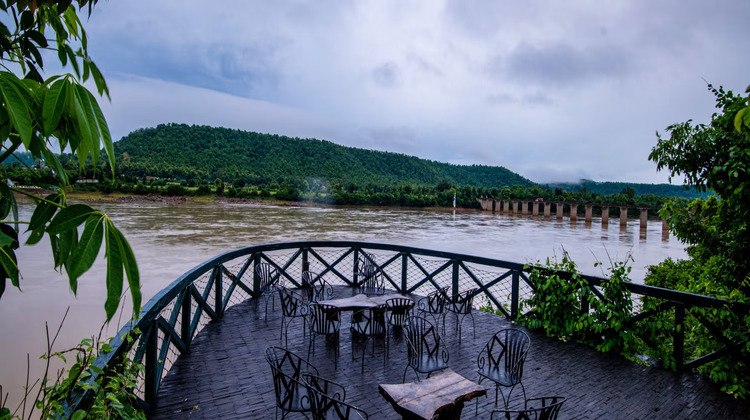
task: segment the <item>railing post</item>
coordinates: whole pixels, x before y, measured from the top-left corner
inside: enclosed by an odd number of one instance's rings
[[[520,277],[518,271],[514,271],[512,275],[511,305],[511,320],[516,320],[518,316],[519,303],[519,299]]]
[[[359,263],[359,250],[355,248],[354,253],[353,275],[353,286],[357,288],[359,281],[358,277],[359,269],[358,265]]]
[[[407,285],[408,267],[408,257],[406,253],[401,253],[402,258],[401,287],[400,293],[406,293],[408,284]]]
[[[453,260],[452,281],[452,300],[455,300],[456,296],[460,293],[459,288],[459,260]]]
[[[309,271],[309,254],[308,249],[310,248],[303,248],[302,251],[302,272]],[[311,286],[306,282],[306,277],[302,277],[301,282],[301,287],[303,288],[307,288]]]
[[[255,294],[256,292],[256,295],[260,295],[260,279],[256,270],[256,268],[260,263],[260,255],[259,253],[255,253],[253,257],[253,285],[252,289]]]
[[[678,372],[682,371],[684,358],[684,332],[685,306],[681,303],[677,303],[675,306],[675,329],[673,339],[673,353],[676,363],[676,369]]]
[[[215,306],[214,310],[219,318],[223,318],[223,274],[221,268],[221,264],[214,267],[212,275],[214,277],[215,295]]]
[[[192,297],[189,289],[185,289],[181,306],[181,338],[186,345],[190,348],[191,338],[192,340],[192,334],[190,333],[191,321],[191,301]]]
[[[145,356],[145,384],[144,397],[147,404],[152,407],[156,404],[157,388],[160,379],[156,376],[160,376],[157,370],[157,352],[158,328],[156,320],[155,320],[150,323],[150,330],[147,337]]]

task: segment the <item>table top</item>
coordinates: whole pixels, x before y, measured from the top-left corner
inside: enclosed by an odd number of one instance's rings
[[[363,294],[359,294],[351,297],[319,301],[320,304],[325,304],[338,307],[342,310],[356,310],[374,307],[385,304],[388,299],[397,298],[405,298],[405,296],[398,294],[370,295],[370,296]]]
[[[437,413],[439,418],[459,418],[464,402],[479,396],[486,395],[487,391],[484,387],[463,377],[449,368],[420,382],[416,382],[400,384],[379,384],[379,393],[393,405],[394,409],[405,419],[432,419]]]

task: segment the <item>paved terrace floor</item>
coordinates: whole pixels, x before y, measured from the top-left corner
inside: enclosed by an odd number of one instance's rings
[[[695,373],[677,374],[654,367],[645,367],[615,356],[598,353],[594,349],[571,342],[566,343],[531,331],[531,348],[526,362],[523,380],[528,397],[560,395],[567,398],[560,413],[562,419],[750,419],[750,404],[720,392],[718,387]],[[281,317],[278,300],[273,314],[270,307],[267,322],[263,320],[263,303],[256,312],[254,301],[247,301],[228,309],[222,322],[208,324],[193,341],[191,353],[179,357],[162,383],[155,409],[148,416],[152,419],[192,418],[197,419],[266,419],[275,417],[275,400],[270,369],[264,358],[265,347],[283,345],[279,338]],[[372,419],[396,419],[400,418],[378,392],[379,383],[401,383],[406,361],[406,344],[401,334],[392,334],[389,359],[384,369],[382,346],[376,346],[376,355],[366,354],[364,375],[360,373],[360,359],[352,363],[352,339],[348,328],[350,313],[343,313],[338,369],[334,369],[333,348],[323,337],[317,338],[315,352],[309,359],[320,371],[320,375],[345,385],[348,402],[366,411]],[[470,317],[465,322],[460,346],[450,318],[445,336],[450,354],[449,367],[467,378],[477,382],[476,361],[478,353],[496,331],[512,325],[502,317],[475,310],[476,338],[473,338]],[[307,358],[307,339],[303,337],[301,320],[295,320],[289,330],[288,349]],[[478,418],[489,419],[494,403],[494,384],[485,380],[488,397],[480,397]],[[466,404],[462,418],[475,418],[475,400]],[[350,289],[336,289],[335,297],[350,296]],[[409,369],[406,382],[415,380],[414,373]],[[521,393],[518,387],[513,394],[514,405]],[[361,354],[360,343],[354,343],[358,359]],[[299,413],[287,418],[303,418]]]

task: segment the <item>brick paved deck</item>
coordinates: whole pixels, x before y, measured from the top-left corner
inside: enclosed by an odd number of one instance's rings
[[[641,366],[615,356],[601,354],[590,348],[576,343],[566,343],[531,332],[531,351],[525,364],[524,383],[528,397],[561,395],[567,397],[560,414],[561,419],[745,419],[750,418],[750,404],[720,392],[716,386],[697,374],[688,373],[680,375],[657,368]],[[222,322],[208,324],[193,342],[190,354],[179,357],[163,381],[151,419],[173,419],[177,418],[214,419],[221,418],[266,419],[275,417],[275,402],[270,370],[263,356],[266,346],[282,346],[279,337],[281,318],[277,301],[276,311],[263,322],[263,304],[259,305],[260,319],[252,301],[230,307]],[[383,369],[382,346],[376,346],[376,356],[366,355],[364,375],[360,374],[360,361],[352,362],[352,341],[348,327],[350,314],[343,315],[338,369],[334,369],[332,348],[322,337],[317,340],[316,353],[309,358],[322,375],[346,386],[348,402],[368,412],[371,419],[399,419],[391,406],[378,394],[378,383],[400,383],[406,364],[406,345],[400,333],[392,335],[388,367]],[[449,365],[453,370],[474,381],[478,380],[476,369],[476,356],[494,332],[511,325],[503,317],[476,311],[476,339],[472,339],[471,319],[465,319],[460,347],[449,319],[447,339],[450,353]],[[289,330],[289,350],[306,357],[307,341],[302,334],[302,321],[296,320]],[[479,418],[487,419],[494,406],[493,383],[484,382],[489,396],[479,399]],[[473,400],[464,409],[463,418],[475,418],[475,405]],[[336,297],[349,296],[350,289],[336,289]],[[521,393],[518,387],[513,394],[514,405]],[[416,380],[411,370],[407,374],[407,381]]]

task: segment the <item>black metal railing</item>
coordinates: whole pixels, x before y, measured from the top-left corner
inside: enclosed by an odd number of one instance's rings
[[[217,256],[193,268],[155,296],[145,305],[140,318],[125,326],[111,344],[114,350],[99,357],[94,364],[105,372],[126,354],[146,368],[138,396],[151,406],[155,402],[162,379],[178,356],[189,351],[194,337],[208,322],[220,320],[229,306],[260,296],[260,282],[253,268],[260,263],[272,264],[278,271],[280,280],[291,287],[300,286],[303,270],[314,271],[325,277],[329,284],[357,286],[360,256],[364,252],[374,259],[386,282],[386,287],[401,293],[424,295],[446,286],[453,297],[465,290],[476,288],[475,304],[490,306],[510,320],[518,318],[520,302],[532,295],[533,287],[529,279],[530,268],[523,264],[474,256],[387,244],[336,241],[330,242],[313,241],[270,244],[247,247]],[[673,351],[679,369],[696,367],[726,355],[735,356],[743,343],[728,342],[720,328],[693,309],[710,308],[727,308],[742,315],[750,313],[750,305],[638,284],[628,283],[627,287],[634,296],[636,307],[631,322],[635,323],[665,311],[674,311],[675,321],[667,335],[672,337]],[[703,324],[709,336],[723,347],[716,351],[687,362],[683,361],[685,318],[691,313]],[[69,412],[89,404],[90,396],[83,393],[68,401]],[[603,299],[598,287],[605,278],[583,275],[594,294]],[[657,299],[663,302],[655,309],[644,311],[639,303],[644,298]],[[132,343],[121,338],[135,330],[139,331]],[[584,301],[581,310],[589,310]],[[570,273],[557,273],[564,276]]]

